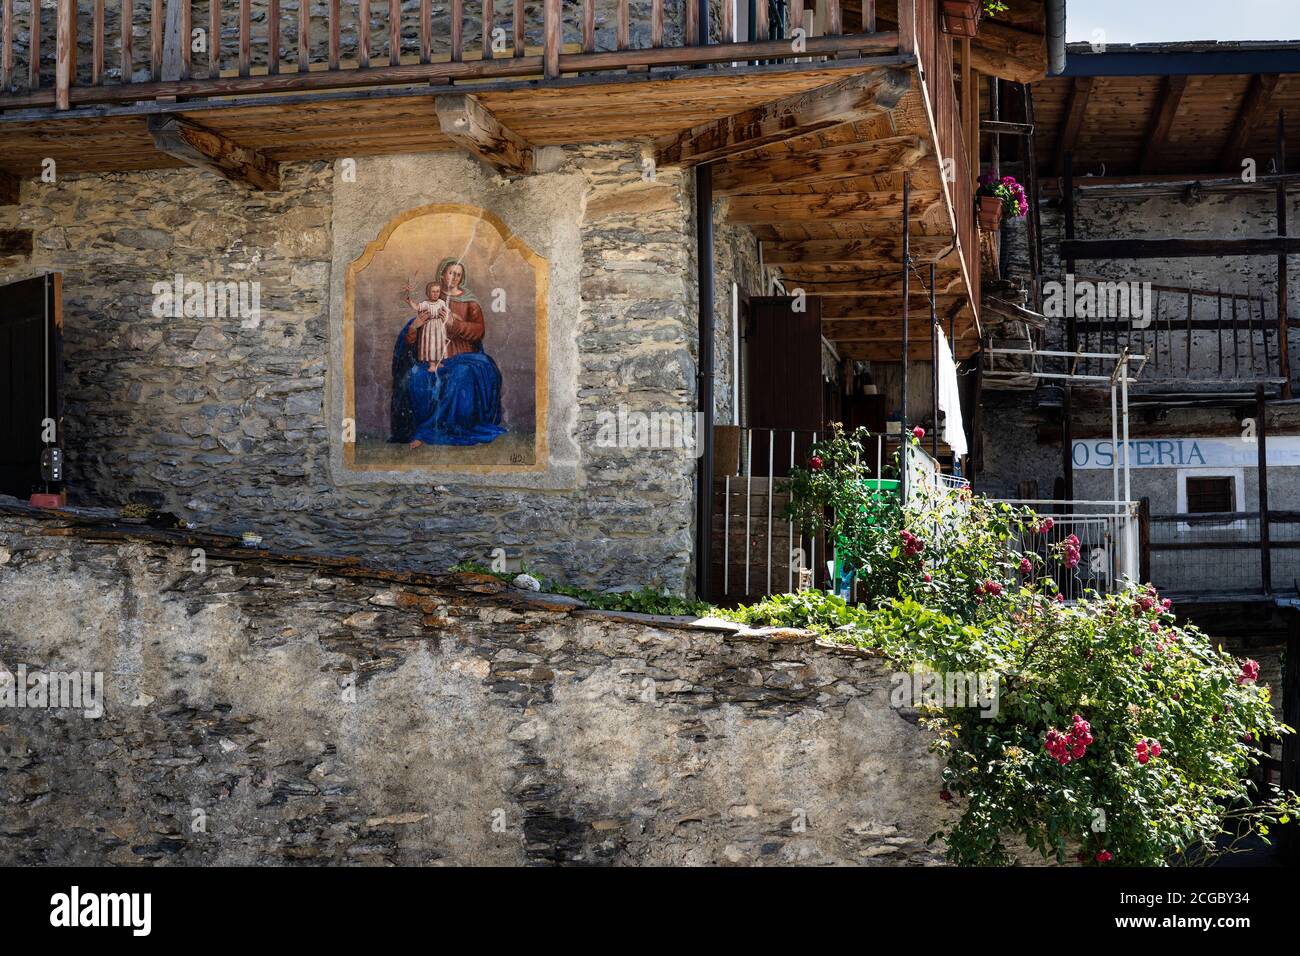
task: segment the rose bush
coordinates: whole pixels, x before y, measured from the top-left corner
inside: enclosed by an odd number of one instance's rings
[[[1257,792],[1248,777],[1261,755],[1254,742],[1291,732],[1276,720],[1256,662],[1234,659],[1194,627],[1178,625],[1172,605],[1149,586],[1131,585],[1112,594],[1066,603],[1038,555],[1017,550],[1017,543],[1052,532],[1053,520],[966,495],[939,496],[926,508],[906,509],[868,484],[862,432],[848,438],[838,429],[811,451],[821,467],[795,470],[789,516],[807,530],[825,528],[859,578],[859,608],[817,591],[774,598],[735,613],[746,622],[813,627],[839,640],[878,650],[906,669],[997,674],[1001,700],[994,716],[983,716],[975,707],[928,711],[925,721],[947,759],[939,798],[962,798],[961,817],[940,834],[953,862],[976,865],[1007,864],[1013,834],[1044,856],[1108,865],[1157,865],[1204,861],[1248,833],[1266,834],[1270,823],[1287,821],[1298,805],[1295,795]],[[1079,562],[1079,542],[1070,537],[1049,546],[1066,574]]]

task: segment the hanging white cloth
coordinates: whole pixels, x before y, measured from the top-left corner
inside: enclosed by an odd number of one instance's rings
[[[945,415],[942,436],[943,440],[951,449],[955,456],[959,457],[966,454],[968,449],[964,429],[960,401],[956,366],[944,332],[940,328],[937,333],[938,348],[935,358],[937,365],[938,393],[938,405]]]

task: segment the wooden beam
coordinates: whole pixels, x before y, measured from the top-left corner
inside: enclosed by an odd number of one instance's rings
[[[158,150],[189,165],[211,172],[246,187],[267,191],[275,191],[280,188],[279,165],[255,150],[240,146],[219,133],[205,128],[179,115],[152,115],[147,118],[148,129]]]
[[[903,322],[901,315],[834,320],[823,324],[822,334],[830,341],[880,341],[901,340]],[[928,313],[921,316],[909,316],[909,338],[928,333],[930,325]],[[970,338],[976,335],[974,325],[967,325],[959,334],[958,338]]]
[[[15,175],[0,169],[0,206],[19,205],[20,179]]]
[[[842,263],[853,264],[864,263],[897,264],[901,271],[902,238],[888,236],[838,240],[794,240],[768,241],[763,243],[763,262],[768,265],[825,264]],[[952,247],[951,239],[940,236],[911,237],[911,254],[914,259],[926,260],[938,258]]]
[[[438,97],[435,106],[442,133],[463,149],[500,172],[510,174],[529,174],[533,168],[533,150],[531,146],[498,120],[476,97],[470,94],[453,94]]]
[[[1075,77],[1072,82],[1066,106],[1065,117],[1057,143],[1053,168],[1058,176],[1064,172],[1064,155],[1073,150],[1077,142],[1083,123],[1089,98],[1093,89],[1094,77]]]
[[[1161,157],[1187,84],[1187,76],[1169,76],[1162,79],[1160,93],[1152,113],[1147,135],[1142,150],[1139,166],[1140,172],[1150,172]]]
[[[844,318],[852,319],[867,316],[890,316],[895,309],[901,317],[901,285],[870,297],[856,294],[836,296],[823,296],[822,301],[822,319],[828,321]],[[944,309],[955,308],[966,301],[965,294],[941,292],[937,303],[942,315]],[[915,316],[920,317],[922,307],[925,313],[924,320],[928,322],[928,300],[913,287],[910,296],[910,306],[916,310]],[[793,288],[797,283],[785,281],[786,288]]]
[[[1220,167],[1225,170],[1238,168],[1251,134],[1268,113],[1281,79],[1277,74],[1257,74],[1252,77],[1220,155]]]
[[[980,73],[1020,83],[1032,83],[1045,79],[1047,74],[1047,46],[1045,33],[1016,28],[986,16],[980,23],[978,35],[972,40],[972,67]]]
[[[841,357],[859,361],[886,362],[900,362],[902,354],[901,342],[876,342],[837,343],[835,348]],[[909,342],[909,361],[928,361],[933,359],[932,344],[930,340],[927,317],[925,324],[913,331],[922,333],[919,342],[914,334]]]
[[[1300,237],[1240,237],[1212,239],[1124,239],[1090,240],[1063,239],[1060,243],[1060,256],[1062,260],[1132,259],[1239,256],[1267,255],[1272,256],[1300,253]]]
[[[793,95],[661,138],[656,143],[656,165],[660,167],[697,164],[726,158],[822,129],[860,120],[893,109],[912,86],[911,72],[889,67],[852,76],[820,88]]]
[[[824,194],[783,195],[779,194],[735,195],[730,197],[727,212],[728,221],[734,224],[794,225],[805,221],[864,221],[895,220],[900,217],[902,205],[902,190],[867,192],[840,192]],[[911,195],[909,213],[920,216],[935,204],[944,201],[939,191],[914,190]]]
[[[713,170],[714,193],[720,195],[739,193],[755,193],[780,189],[789,184],[805,184],[864,176],[885,175],[910,170],[927,152],[919,137],[901,136],[865,143],[788,155],[747,156],[737,161],[718,163]]]

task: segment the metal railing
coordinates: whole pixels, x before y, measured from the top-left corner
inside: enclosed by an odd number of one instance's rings
[[[1138,503],[1121,501],[1062,501],[1043,499],[997,499],[1015,507],[1028,507],[1044,518],[1051,518],[1051,530],[1034,529],[1019,536],[1012,546],[1017,550],[1037,555],[1042,561],[1041,569],[1034,572],[1036,576],[1051,576],[1068,601],[1078,600],[1088,591],[1104,594],[1119,590],[1129,581],[1137,582],[1140,577],[1140,528]],[[1063,559],[1062,546],[1072,534],[1078,539],[1079,563],[1071,568]]]

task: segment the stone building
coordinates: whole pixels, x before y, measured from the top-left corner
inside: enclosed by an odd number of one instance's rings
[[[975,38],[960,36],[935,0],[763,4],[573,0],[374,4],[171,0],[122,5],[14,0],[0,38],[0,326],[5,406],[0,465],[0,659],[104,674],[107,721],[85,725],[19,713],[1,784],[7,859],[26,861],[615,862],[706,863],[939,861],[926,839],[949,818],[916,716],[887,707],[883,663],[796,634],[599,615],[554,596],[529,599],[473,574],[446,575],[461,560],[526,569],[554,582],[600,588],[655,587],[733,600],[789,587],[795,540],[780,535],[780,480],[811,440],[838,419],[873,427],[886,463],[912,423],[931,425],[930,468],[961,469],[960,401],[941,409],[930,371],[943,353],[968,363],[979,349],[982,301],[973,191],[979,169],[981,76],[1031,83],[1062,57],[1061,1],[1015,0]],[[196,808],[215,815],[209,840],[186,824]]]

